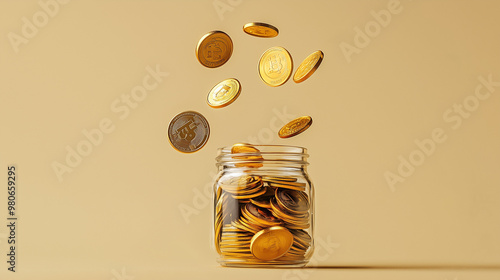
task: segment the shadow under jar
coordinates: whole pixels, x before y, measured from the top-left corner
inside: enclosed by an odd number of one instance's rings
[[[215,248],[219,254],[218,261],[222,266],[245,267],[301,267],[306,265],[314,251],[313,235],[314,213],[314,189],[306,170],[308,154],[306,148],[291,146],[236,144],[230,147],[220,148],[216,157],[218,172],[214,188],[214,226]]]

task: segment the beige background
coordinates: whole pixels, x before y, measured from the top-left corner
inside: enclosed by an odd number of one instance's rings
[[[500,87],[496,86],[490,97],[482,101],[457,129],[442,117],[450,108],[471,99],[481,76],[500,82],[499,1],[400,1],[401,11],[349,60],[339,47],[343,42],[355,46],[356,26],[362,29],[374,19],[371,13],[386,9],[390,1],[88,1],[59,4],[59,11],[16,51],[9,39],[10,31],[21,36],[24,16],[32,22],[33,15],[42,10],[37,1],[0,1],[0,130],[1,202],[0,221],[6,222],[6,166],[14,163],[18,169],[18,273],[6,272],[7,227],[0,226],[0,279],[166,279],[235,278],[320,279],[336,276],[346,279],[479,279],[499,279],[500,251]],[[316,188],[316,239],[331,240],[330,247],[323,247],[315,258],[315,266],[346,266],[350,269],[266,270],[220,269],[210,245],[211,205],[203,190],[212,182],[216,149],[239,141],[306,146],[311,154],[309,171]],[[297,66],[310,52],[320,49],[326,54],[322,65],[310,79],[299,85],[291,81],[275,89],[260,81],[257,71],[258,58],[267,48],[279,45],[288,48]],[[197,153],[187,155],[175,151],[167,142],[166,131],[170,118],[184,110],[200,111],[210,122],[212,133],[208,144]],[[193,53],[198,39],[210,30],[223,30],[233,38],[235,52],[227,64],[215,70],[200,66]],[[384,177],[386,171],[397,173],[400,155],[407,158],[417,147],[414,141],[430,137],[435,128],[441,128],[447,138],[413,173],[391,190]],[[115,128],[69,173],[65,173],[59,182],[51,164],[65,161],[67,145],[73,149],[86,138],[81,131],[96,129],[103,119],[109,119]],[[111,109],[113,102],[142,83],[149,67],[158,67],[168,74],[125,119]],[[213,85],[230,76],[241,80],[243,90],[238,100],[224,109],[212,109],[205,102],[206,95]],[[275,136],[276,128],[283,124],[283,110],[292,116],[311,115],[315,122],[307,132],[285,141]],[[242,32],[242,25],[251,21],[268,22],[280,28],[279,36],[270,40],[251,37]],[[400,269],[356,269],[352,266],[396,266]],[[194,213],[183,218],[180,209],[190,208]],[[219,14],[214,5],[225,5],[226,10]],[[424,267],[415,271],[404,267]]]

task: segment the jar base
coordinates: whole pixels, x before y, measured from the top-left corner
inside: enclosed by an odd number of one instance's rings
[[[264,261],[260,262],[252,260],[238,259],[233,259],[229,260],[218,260],[219,264],[224,267],[250,268],[300,268],[305,266],[308,262],[308,260],[284,261]]]

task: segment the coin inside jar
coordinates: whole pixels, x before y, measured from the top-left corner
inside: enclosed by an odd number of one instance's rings
[[[276,195],[277,201],[282,207],[291,212],[297,214],[301,214],[306,213],[309,209],[309,200],[307,196],[304,192],[286,189],[276,189]]]
[[[272,226],[273,225],[279,225],[280,223],[279,219],[278,219],[272,215],[272,214],[268,209],[259,207],[253,204],[249,203],[247,203],[245,207],[246,213],[248,214],[248,218],[253,221],[260,224]]]
[[[264,229],[255,234],[251,241],[250,249],[252,254],[257,258],[263,260],[273,260],[278,258],[286,254],[289,250],[293,243],[293,235],[285,228],[280,226],[270,227],[271,228]]]

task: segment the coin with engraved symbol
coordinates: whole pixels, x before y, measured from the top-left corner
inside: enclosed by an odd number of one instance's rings
[[[290,78],[293,68],[293,61],[291,56],[287,50],[282,47],[271,47],[263,53],[260,59],[259,64],[259,74],[262,80],[267,84],[271,86],[275,87],[279,86],[283,84]]]
[[[225,33],[221,31],[211,31],[203,36],[200,40],[196,48],[196,56],[199,62],[204,66],[210,68],[214,68],[219,67],[226,63],[231,56],[233,48],[233,43],[230,37]]]
[[[250,249],[251,253],[257,258],[263,260],[273,260],[278,258],[284,255],[288,252],[292,245],[294,240],[293,236],[288,229],[280,226],[275,226],[268,228],[264,229],[255,234],[251,240]]]
[[[304,81],[307,79],[314,73],[321,63],[323,59],[324,55],[322,51],[319,50],[306,57],[298,67],[295,73],[293,78],[294,82],[299,83]]]
[[[185,111],[175,116],[170,122],[168,129],[168,135],[169,141],[173,148],[184,153],[191,153],[200,150],[208,141],[210,133],[210,128],[208,122],[203,115],[194,111]]]
[[[293,120],[286,124],[279,130],[278,134],[280,138],[287,138],[295,136],[301,133],[311,126],[312,122],[312,118],[309,116],[303,116]]]
[[[221,108],[227,106],[236,100],[239,95],[241,91],[241,86],[238,80],[233,78],[231,78],[222,81],[212,88],[207,97],[207,102],[210,107],[215,108]]]
[[[253,36],[260,37],[268,38],[275,37],[277,36],[279,32],[277,28],[269,24],[257,22],[252,22],[244,25],[243,28],[244,32],[248,34]]]

